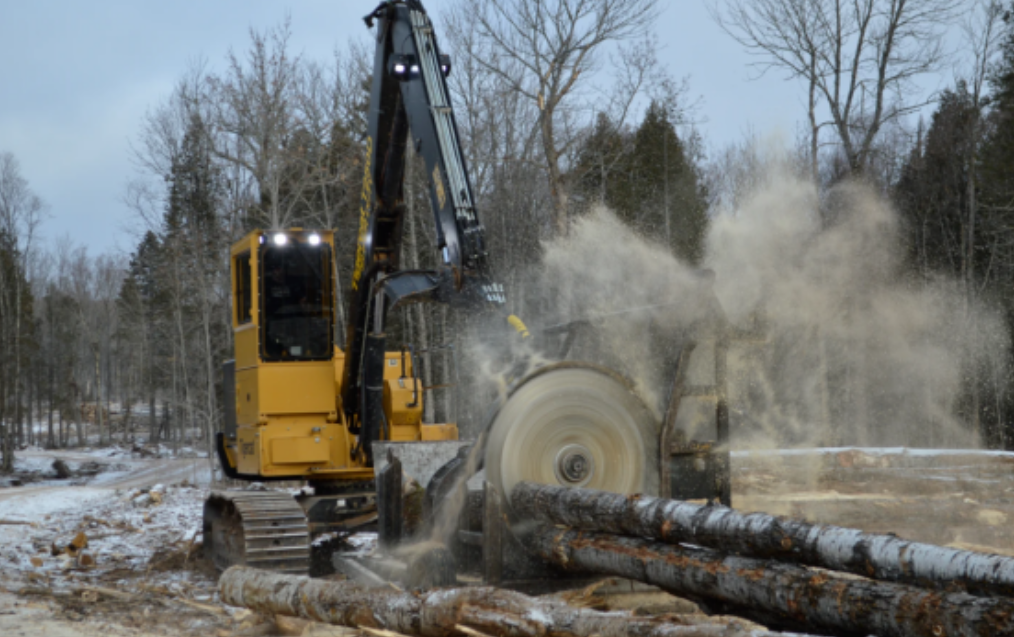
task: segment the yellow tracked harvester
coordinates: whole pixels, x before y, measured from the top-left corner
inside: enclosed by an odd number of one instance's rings
[[[424,393],[410,348],[388,352],[384,327],[388,312],[411,303],[436,301],[485,318],[519,340],[530,334],[519,318],[507,315],[504,289],[490,271],[483,227],[478,218],[445,77],[451,61],[440,52],[431,22],[418,0],[384,0],[365,20],[377,30],[356,250],[345,314],[346,334],[335,334],[336,275],[333,231],[293,228],[251,232],[231,248],[234,354],[224,371],[224,428],[216,437],[216,452],[226,477],[253,482],[300,481],[311,487],[296,494],[267,490],[220,491],[207,498],[204,521],[204,551],[220,568],[239,563],[288,572],[308,573],[312,538],[322,533],[351,531],[375,523],[382,547],[401,540],[401,487],[403,470],[426,486],[426,503],[441,503],[452,483],[460,487],[465,469],[456,424],[422,423]],[[651,410],[621,373],[594,364],[565,360],[576,333],[588,327],[588,320],[541,329],[537,338],[562,340],[563,346],[538,358],[552,361],[515,380],[481,429],[479,463],[485,471],[485,525],[463,524],[453,541],[464,554],[481,550],[490,574],[521,564],[492,533],[504,521],[499,506],[515,483],[526,481],[729,501],[725,356],[731,336],[705,274],[698,294],[684,301],[712,327],[696,351],[714,353],[712,381],[689,384],[683,378],[696,336],[688,337],[664,368],[673,375],[662,387],[663,404]],[[439,266],[427,271],[401,268],[405,150],[410,141],[426,165]],[[689,441],[676,426],[681,397],[714,401],[715,426],[708,442]],[[424,455],[431,466],[425,471],[408,465]],[[515,567],[514,578],[530,572]]]

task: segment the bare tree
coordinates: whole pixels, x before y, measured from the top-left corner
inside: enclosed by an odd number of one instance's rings
[[[213,120],[219,142],[215,146],[215,152],[222,158],[243,168],[252,179],[256,188],[253,213],[257,224],[277,228],[288,226],[294,213],[293,207],[299,200],[298,193],[287,192],[293,186],[288,174],[291,166],[288,150],[291,134],[296,128],[296,111],[293,98],[301,63],[300,59],[289,52],[290,25],[287,21],[265,33],[250,31],[251,45],[245,60],[234,53],[229,54],[229,70],[224,76],[211,76],[208,81],[216,111]]]
[[[558,233],[565,233],[567,228],[568,194],[564,177],[563,159],[575,140],[577,108],[582,105],[579,96],[588,94],[606,44],[643,38],[647,28],[658,14],[657,0],[480,0],[476,2],[460,2],[452,11],[451,22],[475,25],[475,46],[466,53],[536,107],[539,111],[536,124],[554,210],[554,225]],[[622,58],[627,65],[637,62],[636,55],[629,53]],[[628,104],[636,92],[626,95]]]
[[[28,253],[33,245],[36,231],[42,220],[44,205],[42,201],[32,190],[20,172],[20,164],[11,152],[0,153],[0,231],[17,240],[16,247],[21,253]]]
[[[851,174],[863,174],[878,136],[884,125],[920,108],[927,102],[917,96],[920,90],[915,81],[919,76],[939,70],[945,58],[942,42],[943,31],[957,10],[950,0],[711,0],[710,10],[717,23],[751,53],[758,57],[760,72],[775,68],[787,71],[792,78],[803,78],[809,91],[808,112],[811,130],[811,166],[815,175],[820,128],[830,125],[843,151]]]
[[[0,256],[4,256],[0,267],[0,311],[4,344],[1,350],[6,359],[3,365],[5,381],[0,389],[0,471],[10,471],[13,464],[12,423],[20,428],[22,423],[22,391],[24,387],[21,371],[24,335],[23,313],[31,309],[24,306],[27,267],[33,246],[36,231],[42,217],[44,206],[41,199],[34,193],[21,173],[19,163],[12,153],[3,151],[0,155]]]

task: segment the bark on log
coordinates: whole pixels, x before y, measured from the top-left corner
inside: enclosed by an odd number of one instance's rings
[[[969,592],[978,595],[1014,597],[1014,558],[907,541],[894,536],[873,534],[854,529],[815,524],[758,513],[744,514],[723,506],[705,506],[644,496],[628,496],[590,490],[521,483],[514,488],[511,497],[512,510],[521,518],[564,525],[579,529],[655,539],[670,543],[684,543],[762,558],[770,558],[861,575],[872,579],[912,584],[940,590]]]
[[[508,590],[485,587],[435,590],[416,594],[385,588],[365,588],[348,581],[328,581],[279,574],[235,565],[223,573],[219,582],[220,597],[224,603],[261,612],[299,617],[330,624],[388,630],[425,637],[448,637],[462,634],[456,626],[464,626],[494,637],[549,637],[554,635],[616,637],[720,637],[775,636],[781,633],[745,628],[740,625],[676,615],[657,617],[636,617],[624,612],[602,612],[571,607],[557,600],[533,598]]]
[[[1014,600],[975,597],[966,593],[939,593],[901,584],[879,582],[780,562],[726,555],[710,549],[680,547],[644,539],[542,526],[536,527],[526,544],[545,560],[571,572],[620,576],[654,585],[676,594],[710,605],[717,601],[722,608],[773,627],[828,631],[836,635],[876,635],[880,637],[1014,635]]]

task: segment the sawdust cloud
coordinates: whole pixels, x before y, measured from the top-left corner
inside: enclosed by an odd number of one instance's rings
[[[905,267],[901,222],[892,207],[868,186],[843,183],[821,197],[814,186],[775,161],[736,207],[713,211],[702,267],[714,272],[713,290],[732,325],[748,329],[764,326],[765,343],[733,343],[728,361],[733,448],[901,445],[919,447],[976,447],[979,434],[955,414],[970,385],[997,372],[1009,344],[1000,314],[985,306],[969,307],[958,281],[941,278],[929,282],[910,276]],[[687,326],[707,320],[711,283],[707,274],[677,261],[659,244],[638,236],[605,208],[597,207],[576,221],[569,235],[545,245],[543,264],[525,289],[526,320],[542,327],[584,318],[597,328],[580,333],[568,358],[593,360],[619,370],[633,380],[644,401],[660,415],[666,405],[674,356],[690,335]],[[713,438],[713,400],[684,399],[678,424],[695,439]],[[714,380],[713,345],[699,335],[688,373],[688,383],[705,385]]]
[[[816,187],[776,160],[755,179],[751,190],[730,207],[712,211],[704,261],[699,269],[678,261],[659,242],[638,235],[607,209],[598,205],[575,221],[568,236],[544,244],[542,263],[526,277],[516,302],[538,341],[526,360],[529,371],[551,359],[562,337],[545,337],[546,329],[567,324],[578,326],[568,360],[587,360],[624,374],[660,420],[668,401],[676,356],[691,338],[697,342],[687,372],[688,386],[714,383],[714,303],[718,304],[731,326],[764,335],[763,342],[733,342],[727,355],[732,449],[794,448],[837,446],[888,446],[974,448],[980,444],[977,430],[957,414],[970,386],[1000,373],[1010,341],[1000,314],[988,306],[969,306],[959,281],[942,277],[928,281],[911,276],[905,267],[902,225],[897,214],[883,197],[861,184],[841,184],[821,197]],[[510,379],[523,377],[524,371],[506,365],[499,349],[478,344],[468,352],[478,374],[503,399]],[[714,440],[714,400],[684,397],[676,424],[693,440]],[[464,479],[421,544],[408,551],[417,552],[448,541],[464,502]],[[477,444],[468,460],[470,476],[478,461]]]

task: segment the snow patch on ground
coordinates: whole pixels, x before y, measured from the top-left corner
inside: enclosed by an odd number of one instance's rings
[[[41,493],[29,492],[0,501],[0,518],[11,521],[35,521],[54,514],[85,507],[96,501],[108,498],[109,494],[106,490],[84,487],[49,489]],[[0,541],[15,533],[14,525],[0,526]]]
[[[34,473],[50,474],[56,476],[52,469],[53,457],[37,456],[28,456],[16,453],[13,466],[15,472]]]
[[[205,490],[188,487],[164,487],[157,501],[140,489],[122,490],[78,487],[51,489],[9,498],[0,503],[0,517],[10,521],[26,521],[28,525],[0,525],[0,561],[13,578],[35,576],[56,576],[74,569],[77,579],[101,579],[107,583],[110,569],[127,569],[123,578],[115,578],[112,582],[125,583],[138,574],[144,574],[159,551],[177,549],[196,561],[201,533],[202,504],[206,494]],[[95,569],[78,569],[62,556],[52,556],[49,547],[66,545],[80,531],[88,537],[88,548],[97,563]],[[189,580],[190,571],[166,572],[166,580]]]
[[[210,469],[205,461],[149,458],[111,463],[110,459],[122,458],[130,452],[115,448],[107,450],[59,451],[31,450],[18,455],[18,470],[50,478],[54,459],[62,458],[73,472],[83,465],[99,463],[111,469],[93,476],[79,476],[83,486],[55,479],[34,482],[24,487],[0,489],[0,551],[1,583],[11,589],[43,581],[55,590],[72,582],[91,581],[130,587],[130,582],[142,576],[146,583],[159,582],[165,585],[183,582],[189,586],[208,590],[213,596],[214,576],[201,570],[200,555],[203,503],[208,491],[194,485],[210,483]],[[94,566],[79,564],[66,555],[52,555],[52,547],[64,547],[79,533],[84,533],[88,542],[87,550],[95,561]]]

